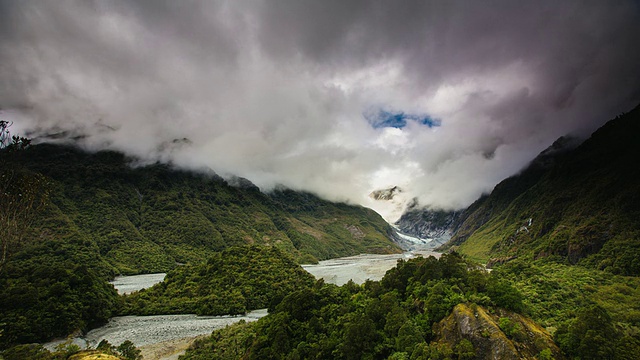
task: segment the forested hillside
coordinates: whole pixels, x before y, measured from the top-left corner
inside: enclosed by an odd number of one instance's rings
[[[311,261],[366,252],[373,253],[386,253],[399,251],[387,236],[390,229],[381,217],[369,209],[324,201],[313,195],[284,189],[266,195],[246,180],[236,179],[237,186],[232,186],[213,172],[197,173],[177,170],[168,165],[160,164],[132,168],[134,160],[115,152],[88,153],[69,147],[43,144],[32,147],[20,154],[22,164],[30,170],[42,174],[52,182],[51,209],[64,219],[65,223],[41,227],[52,237],[58,237],[65,232],[71,232],[95,242],[101,256],[111,265],[114,272],[124,274],[166,271],[181,263],[204,260],[212,253],[233,245],[256,244],[274,245],[289,251],[298,259]]]
[[[183,264],[201,264],[230,247],[252,244],[265,251],[281,252],[299,274],[309,277],[294,263],[362,253],[390,253],[401,251],[389,238],[390,227],[377,213],[363,207],[327,202],[311,194],[282,189],[266,195],[245,179],[233,179],[234,187],[212,172],[198,173],[177,170],[168,165],[132,166],[135,161],[115,152],[88,153],[72,147],[46,144],[30,146],[25,138],[23,146],[9,146],[0,150],[0,212],[2,224],[2,256],[0,274],[0,349],[13,344],[36,342],[67,335],[78,330],[86,330],[105,322],[120,309],[122,300],[107,281],[115,275],[169,271]],[[269,293],[255,303],[273,300],[273,294]]]
[[[517,259],[489,273],[477,264],[453,252],[436,259],[432,257],[398,261],[397,267],[390,270],[380,282],[368,281],[361,286],[351,282],[339,287],[319,280],[314,286],[293,292],[272,308],[269,315],[254,323],[241,323],[214,332],[210,337],[196,341],[181,360],[232,359],[353,359],[469,360],[512,359],[550,360],[573,359],[614,359],[635,360],[640,349],[640,340],[638,336],[640,307],[638,303],[640,284],[638,277],[624,277],[601,271],[540,261],[533,263]]]
[[[520,174],[505,180],[496,186],[491,194],[480,199],[464,212],[456,233],[448,245],[477,260],[486,262],[493,258],[493,262],[515,257],[523,257],[527,259],[550,258],[570,264],[580,264],[622,275],[640,275],[640,164],[640,143],[637,136],[640,130],[640,106],[632,111],[607,123],[577,148],[566,147],[567,139],[560,140],[536,159]]]

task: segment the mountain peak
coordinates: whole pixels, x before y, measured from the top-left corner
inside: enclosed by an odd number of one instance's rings
[[[396,195],[403,192],[401,188],[397,186],[393,186],[393,187],[386,189],[376,190],[370,193],[369,195],[372,199],[377,200],[393,200]]]

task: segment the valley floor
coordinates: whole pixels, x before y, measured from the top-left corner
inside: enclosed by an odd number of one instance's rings
[[[210,334],[212,331],[243,320],[249,322],[267,315],[267,310],[263,309],[250,312],[244,316],[206,316],[184,315],[129,316],[113,317],[106,326],[92,330],[84,336],[75,338],[73,342],[83,348],[88,345],[94,347],[104,338],[112,344],[119,344],[129,339],[143,352],[144,360],[168,360],[177,359],[197,337]],[[369,254],[326,260],[314,265],[304,265],[303,267],[318,279],[322,278],[328,283],[341,285],[351,280],[361,285],[368,279],[376,281],[381,279],[389,269],[394,267],[399,259],[407,259],[419,256],[430,256],[439,257],[440,253],[429,251],[417,251],[400,254],[380,255]],[[163,280],[166,273],[118,277],[112,283],[118,292],[123,294],[149,287]],[[65,340],[59,340],[45,344],[46,348],[52,350]]]

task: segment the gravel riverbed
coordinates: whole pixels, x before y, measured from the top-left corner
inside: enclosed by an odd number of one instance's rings
[[[417,251],[407,252],[400,254],[379,255],[373,254],[364,254],[356,256],[346,257],[320,261],[319,264],[311,265],[303,265],[304,269],[319,279],[322,278],[328,283],[332,283],[338,285],[342,285],[351,280],[358,284],[362,284],[368,279],[376,281],[381,279],[389,269],[395,267],[399,259],[409,259],[418,256],[428,257],[429,256],[439,257],[441,253],[426,251]]]
[[[115,287],[119,294],[129,294],[133,292],[138,291],[142,289],[148,288],[158,283],[163,281],[166,276],[166,273],[155,273],[153,274],[148,274],[128,276],[119,276],[114,279],[111,283]]]
[[[74,338],[73,342],[82,348],[89,347],[95,348],[98,343],[104,339],[117,346],[126,340],[132,341],[136,347],[154,349],[149,345],[159,345],[166,348],[168,343],[174,343],[178,340],[188,339],[189,343],[198,336],[209,335],[213,331],[243,320],[248,322],[257,320],[262,317],[267,315],[267,309],[262,309],[250,312],[243,316],[197,316],[192,314],[182,315],[127,316],[115,317],[109,320],[107,324],[99,328],[92,330],[85,335]],[[59,344],[66,340],[57,340],[45,344],[46,348],[52,350]],[[161,359],[153,357],[145,357],[146,360]]]

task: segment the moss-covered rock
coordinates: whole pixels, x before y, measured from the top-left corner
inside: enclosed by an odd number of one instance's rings
[[[102,353],[98,351],[88,350],[90,351],[83,351],[79,353],[72,355],[68,360],[121,360],[122,358],[112,355]]]
[[[550,354],[555,359],[563,359],[561,351],[553,341],[551,335],[531,320],[519,314],[503,310],[497,310],[493,313],[480,306],[464,304],[458,304],[450,315],[434,326],[434,332],[438,343],[445,344],[452,349],[459,348],[461,343],[467,339],[473,346],[474,359],[500,359],[505,360],[532,359],[538,359],[541,353]]]

